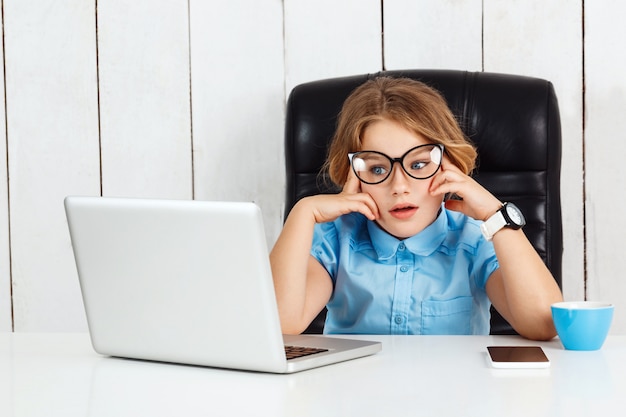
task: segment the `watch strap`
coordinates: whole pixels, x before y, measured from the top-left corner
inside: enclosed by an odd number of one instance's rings
[[[507,221],[504,216],[501,208],[498,211],[486,220],[481,224],[481,231],[486,240],[490,241],[496,233],[507,225]]]

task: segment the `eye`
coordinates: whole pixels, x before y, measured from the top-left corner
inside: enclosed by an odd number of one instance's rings
[[[386,167],[382,166],[373,166],[371,167],[370,168],[370,172],[374,175],[381,176],[386,175],[387,171]]]
[[[415,161],[411,163],[410,168],[412,170],[420,170],[424,168],[428,163],[429,162],[423,161]]]

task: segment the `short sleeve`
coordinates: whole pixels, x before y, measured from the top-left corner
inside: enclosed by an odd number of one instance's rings
[[[484,289],[489,278],[493,272],[499,268],[499,264],[492,241],[488,241],[481,236],[477,246],[474,261],[472,274],[474,277],[477,287]]]
[[[321,265],[326,269],[335,284],[338,266],[339,240],[336,225],[332,223],[315,224],[311,251],[311,255],[320,262]]]

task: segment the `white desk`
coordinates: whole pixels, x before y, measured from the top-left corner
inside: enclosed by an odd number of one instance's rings
[[[585,416],[624,415],[626,408],[626,336],[610,336],[601,351],[591,352],[564,351],[558,340],[542,343],[531,342],[517,337],[427,336],[362,336],[383,341],[383,351],[374,356],[291,375],[274,375],[118,359],[100,356],[93,351],[87,334],[23,334],[0,333],[0,417],[57,416],[299,416],[522,416]],[[546,370],[496,370],[487,365],[484,347],[499,344],[541,344],[553,364]]]

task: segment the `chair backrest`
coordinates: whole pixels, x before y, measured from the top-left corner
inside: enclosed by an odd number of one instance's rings
[[[369,79],[379,76],[406,77],[419,80],[438,90],[445,98],[465,133],[477,147],[479,158],[473,177],[502,201],[513,202],[521,208],[528,222],[523,230],[561,287],[562,249],[562,227],[560,193],[561,138],[559,108],[553,85],[548,81],[531,77],[503,74],[449,70],[402,70],[321,80],[298,85],[291,91],[287,106],[285,140],[286,172],[286,197],[285,218],[297,200],[306,196],[340,191],[329,187],[319,174],[327,153],[327,147],[334,133],[337,116],[346,97],[357,87]],[[491,334],[514,334],[511,326],[492,308]],[[318,333],[323,330],[324,311],[305,332]]]

